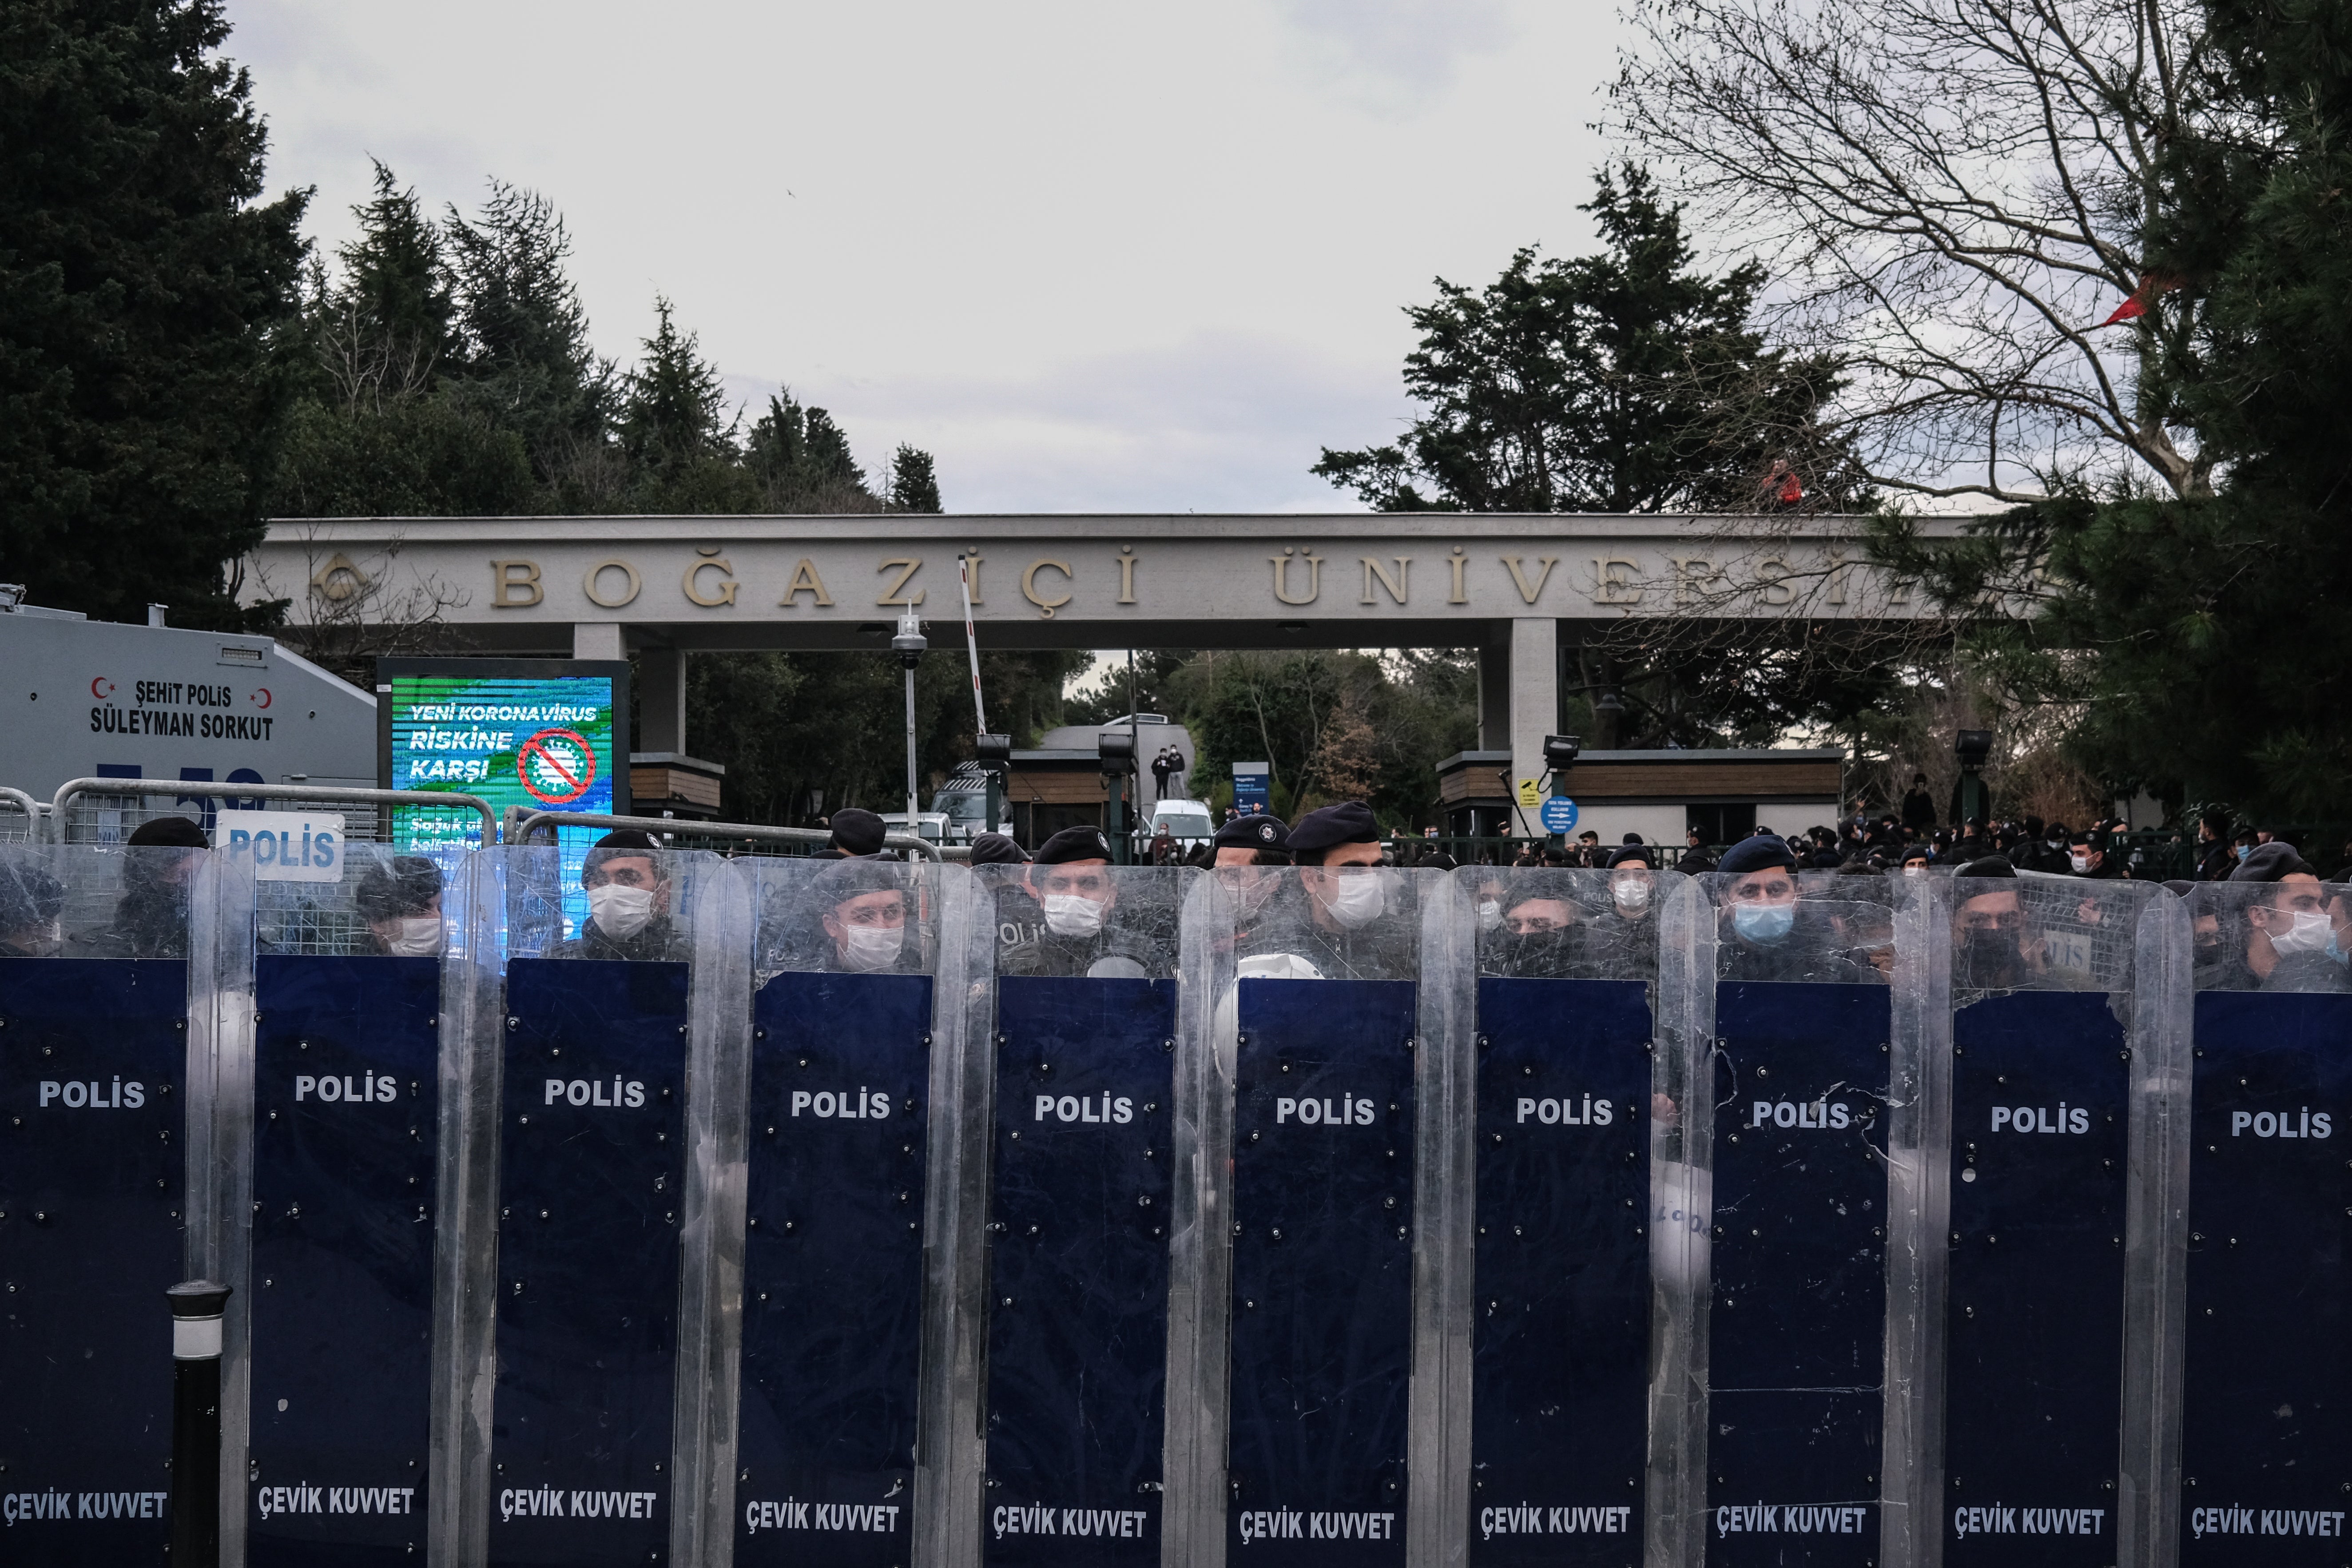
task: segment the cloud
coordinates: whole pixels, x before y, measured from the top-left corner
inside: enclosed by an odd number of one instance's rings
[[[1509,7],[1498,0],[1272,0],[1276,11],[1302,41],[1309,68],[1328,82],[1355,86],[1369,107],[1419,109],[1453,82],[1465,58],[1498,51],[1518,34]]]
[[[373,153],[428,203],[473,210],[492,175],[549,196],[575,241],[573,270],[601,352],[632,361],[661,293],[754,406],[779,383],[836,413],[869,462],[904,439],[936,453],[948,503],[958,509],[1329,509],[1348,500],[1305,472],[1320,448],[1391,439],[1404,416],[1398,373],[1412,339],[1401,308],[1428,298],[1433,275],[1473,284],[1496,276],[1521,243],[1571,255],[1591,234],[1581,203],[1604,150],[1586,123],[1611,68],[1611,0],[1208,0],[1175,12],[1058,0],[993,8],[945,0],[869,6],[732,0],[655,9],[617,0],[228,0],[231,57],[249,65],[271,132],[270,186],[315,185],[310,230],[327,251],[351,236]]]
[[[793,383],[794,395],[826,408],[850,430],[868,468],[878,467],[900,441],[929,449],[939,459],[947,507],[957,512],[1052,510],[1222,511],[1358,510],[1354,499],[1307,472],[1323,447],[1389,440],[1409,416],[1394,364],[1337,360],[1305,342],[1206,331],[1170,347],[1084,356],[1013,378],[958,374]],[[730,392],[757,410],[780,382],[757,375],[730,375]]]

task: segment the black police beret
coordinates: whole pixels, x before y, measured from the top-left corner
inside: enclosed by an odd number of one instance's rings
[[[647,832],[642,829],[624,828],[609,832],[596,842],[583,861],[582,871],[583,881],[606,863],[615,859],[654,856],[665,847]],[[667,878],[656,858],[656,876]]]
[[[880,816],[860,808],[850,807],[835,812],[830,819],[832,846],[854,856],[872,855],[882,851],[887,827]]]
[[[443,890],[443,877],[432,859],[417,856],[397,856],[388,866],[379,860],[370,860],[362,872],[354,893],[354,907],[368,921],[383,921],[423,912]]]
[[[1631,842],[1612,852],[1607,860],[1607,867],[1612,869],[1626,865],[1638,865],[1655,869],[1655,858],[1652,850],[1638,842]]]
[[[1057,832],[1046,840],[1034,858],[1037,865],[1054,865],[1083,860],[1109,860],[1111,848],[1101,829],[1091,826],[1073,826]]]
[[[1715,868],[1722,874],[1746,874],[1772,868],[1795,869],[1796,859],[1784,840],[1771,835],[1760,833],[1741,840],[1727,849]]]
[[[2018,875],[2013,865],[2006,857],[1996,855],[1978,858],[1959,867],[1957,875],[1961,879],[2016,879]]]
[[[817,901],[825,905],[835,905],[851,898],[879,891],[904,891],[907,868],[900,863],[877,859],[849,858],[833,862],[818,872],[813,882]]]
[[[151,819],[134,830],[128,842],[135,847],[169,847],[196,848],[208,847],[208,842],[201,827],[193,820],[184,816],[171,815]]]
[[[1377,843],[1380,837],[1377,822],[1369,807],[1358,801],[1346,801],[1308,812],[1289,831],[1286,846],[1293,853],[1316,853],[1345,843]]]
[[[1281,819],[1262,813],[1239,816],[1219,827],[1212,841],[1217,848],[1284,849],[1289,847],[1289,828]]]
[[[971,841],[971,863],[975,865],[989,864],[1023,864],[1027,862],[1028,857],[1013,838],[1002,833],[990,832],[978,835]]]
[[[2293,846],[2283,841],[2274,841],[2256,847],[2231,873],[2228,879],[2233,882],[2274,883],[2294,874],[2315,874]]]

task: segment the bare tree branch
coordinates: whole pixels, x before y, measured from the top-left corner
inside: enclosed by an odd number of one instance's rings
[[[1642,0],[1633,15],[1643,42],[1626,58],[1614,94],[1613,126],[1668,164],[1696,211],[1729,242],[1765,259],[1780,290],[1765,307],[1780,342],[1835,357],[1848,382],[1837,405],[1841,429],[1875,485],[1927,497],[1981,496],[2010,503],[2150,469],[2177,496],[2210,494],[2211,470],[2142,388],[2141,356],[2195,300],[2164,294],[2142,271],[2139,236],[2154,198],[2158,152],[2182,124],[2181,73],[2204,49],[2200,12],[2183,0]],[[2131,325],[2099,326],[2126,298],[2145,310]]]

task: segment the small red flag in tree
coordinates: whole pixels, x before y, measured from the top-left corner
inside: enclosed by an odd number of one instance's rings
[[[1781,479],[1777,494],[1779,501],[1783,504],[1794,504],[1802,500],[1804,493],[1800,478],[1791,470],[1785,474]]]
[[[2144,315],[2154,294],[2177,290],[2180,287],[2179,279],[2151,273],[2144,276],[2137,289],[2098,325],[2105,327],[2130,321]]]

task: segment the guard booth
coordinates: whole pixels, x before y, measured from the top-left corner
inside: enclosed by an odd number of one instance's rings
[[[1170,1410],[1171,1258],[1177,1244],[1179,1180],[1193,1171],[1191,1142],[1178,1133],[1179,1077],[1194,1072],[1204,1047],[1213,893],[1207,873],[1186,868],[1134,868],[1080,862],[977,868],[972,971],[990,979],[994,1025],[976,1062],[987,1062],[984,1448],[980,1557],[985,1563],[1156,1564],[1162,1560]]]
[[[437,1290],[436,1256],[451,1218],[444,1161],[460,1147],[443,1108],[460,1103],[467,1068],[485,1031],[472,1002],[478,986],[467,914],[473,867],[462,854],[404,855],[380,845],[346,843],[314,864],[260,868],[247,917],[257,938],[250,1058],[223,1058],[222,1091],[235,1187],[229,1207],[247,1211],[231,1273],[232,1304],[248,1328],[250,1353],[230,1380],[234,1419],[225,1423],[232,1471],[239,1436],[247,1446],[241,1519],[247,1563],[257,1568],[405,1558],[427,1551],[434,1498],[451,1478],[434,1463],[435,1343],[449,1346],[450,1292]]]
[[[2347,889],[2295,878],[2272,884],[2200,884],[2192,896],[2195,1000],[2187,1155],[2186,1313],[2176,1523],[2181,1564],[2342,1562],[2352,1500],[2352,1346],[2347,1346],[2346,1236],[2352,1218],[2352,987],[2339,957]]]
[[[462,1412],[457,1533],[480,1542],[488,1563],[645,1563],[695,1545],[709,1493],[712,1201],[730,1174],[712,1138],[720,1067],[747,1034],[749,925],[740,879],[726,862],[705,853],[512,846],[475,855],[484,888],[474,907],[485,992],[474,1002],[495,1025],[495,1060],[473,1063],[462,1184],[467,1204],[461,1300],[491,1305],[495,1322],[469,1319],[457,1330],[449,1408]]]
[[[160,1560],[167,1541],[173,1372],[163,1291],[182,1278],[222,1266],[219,1192],[212,1183],[213,1063],[222,1026],[241,1018],[251,955],[236,915],[247,902],[236,873],[196,848],[0,845],[0,1536],[11,1564],[89,1564]],[[233,1506],[242,1488],[225,1473],[223,1489]]]
[[[1444,874],[1367,867],[1252,868],[1229,889],[1236,919],[1232,1188],[1227,1561],[1271,1563],[1402,1563],[1406,1560],[1414,1386],[1416,1254],[1432,1265],[1443,1252],[1443,1232],[1417,1239],[1416,1194],[1423,1092],[1444,1029],[1423,1010],[1444,1005],[1446,942],[1424,936],[1447,928],[1454,900]]]
[[[1942,1360],[1907,1385],[1927,1391],[1918,1426],[1940,1437],[1940,1474],[1924,1468],[1909,1498],[1936,1531],[1946,1564],[2101,1564],[2147,1560],[2142,1523],[2128,1513],[2147,1476],[2143,1432],[2148,1379],[2129,1375],[2154,1346],[2147,1321],[2126,1322],[2130,1279],[2152,1280],[2157,1235],[2133,1220],[2132,1183],[2154,1174],[2134,1151],[2155,1132],[2166,1072],[2165,928],[2179,921],[2179,902],[2153,884],[2031,878],[1931,879],[1922,939],[1948,956],[1922,978],[1949,988],[1927,1012],[1927,1104],[1916,1158],[1929,1191],[1920,1279],[1943,1303],[1941,1332],[1925,1331],[1910,1350],[1924,1363],[1940,1342]]]
[[[1706,1390],[1702,1439],[1685,1451],[1685,1475],[1709,1563],[1871,1565],[1880,1560],[1887,1300],[1888,1125],[1894,1057],[1895,900],[1906,889],[1885,879],[1842,879],[1801,899],[1792,871],[1698,877],[1690,893],[1701,976],[1692,1037],[1706,1060],[1690,1077],[1712,1087],[1711,1110],[1692,1151],[1706,1175],[1710,1291],[1693,1324]],[[1660,1109],[1668,1116],[1690,1117],[1688,1103]]]
[[[1648,1535],[1651,1385],[1665,1342],[1653,1334],[1669,1289],[1687,1300],[1693,1237],[1705,1211],[1694,1212],[1681,1108],[1689,1101],[1659,1018],[1660,973],[1688,952],[1687,918],[1676,902],[1685,879],[1633,865],[1612,871],[1470,868],[1455,874],[1476,919],[1475,1200],[1468,1559],[1474,1564],[1623,1564],[1639,1559]]]
[[[739,1564],[906,1564],[913,1552],[921,1400],[935,1069],[934,1006],[942,945],[948,876],[936,861],[751,859],[735,868],[750,885],[754,922],[749,1065],[719,1101],[743,1105],[741,1133],[719,1125],[719,1147],[742,1149],[744,1201],[739,1227],[719,1222],[718,1249],[740,1258],[741,1344],[733,1404],[733,1451],[713,1456],[713,1480],[733,1487],[732,1561]]]

